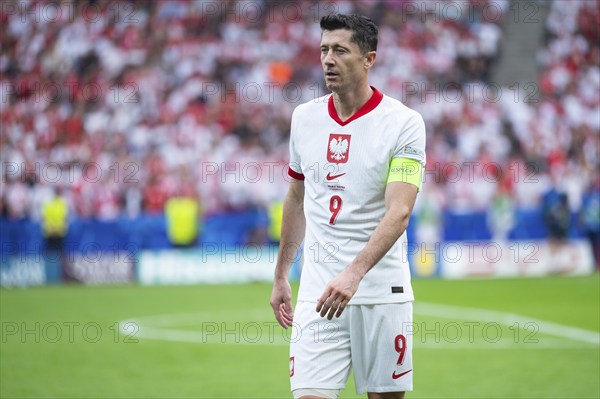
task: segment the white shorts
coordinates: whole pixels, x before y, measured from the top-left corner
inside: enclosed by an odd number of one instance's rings
[[[290,349],[290,378],[292,391],[300,389],[344,389],[351,369],[353,368],[357,394],[361,395],[367,392],[390,392],[413,391],[412,353],[412,302],[371,305],[348,305],[340,318],[334,318],[330,321],[316,313],[316,302],[298,302],[295,310]]]

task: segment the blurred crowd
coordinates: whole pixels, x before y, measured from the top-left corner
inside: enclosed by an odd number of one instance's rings
[[[512,16],[509,0],[443,2],[424,0],[303,1],[289,2],[268,0],[210,1],[33,1],[3,1],[0,16],[1,163],[0,208],[3,217],[39,219],[41,204],[59,192],[77,217],[105,219],[161,212],[171,197],[195,197],[207,213],[268,206],[286,193],[289,123],[294,106],[326,94],[319,62],[320,17],[332,12],[369,14],[380,27],[377,63],[371,73],[371,84],[422,113],[427,125],[427,168],[425,188],[417,206],[427,215],[449,209],[456,212],[485,211],[505,197],[517,208],[539,208],[543,193],[556,184],[567,193],[573,212],[579,209],[584,193],[597,178],[600,122],[600,62],[599,37],[600,15],[597,1],[554,1],[545,24],[545,40],[537,55],[540,72],[540,82],[501,88],[490,74],[501,55],[504,20]]]

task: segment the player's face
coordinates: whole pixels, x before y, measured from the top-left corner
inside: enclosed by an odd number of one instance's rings
[[[348,91],[359,85],[366,78],[368,68],[364,66],[367,62],[367,55],[362,54],[358,45],[350,40],[352,34],[351,30],[341,29],[331,31],[323,30],[320,48],[321,62],[325,77],[325,81],[327,88],[334,92],[339,93]]]

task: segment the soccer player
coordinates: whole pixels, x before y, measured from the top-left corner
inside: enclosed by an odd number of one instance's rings
[[[290,372],[291,388],[295,398],[336,398],[344,387],[352,366],[358,394],[368,393],[369,398],[403,398],[405,391],[412,390],[412,291],[408,264],[405,232],[421,182],[425,159],[425,126],[419,114],[368,84],[368,73],[376,60],[377,26],[369,18],[356,15],[331,14],[322,18],[320,24],[322,31],[320,51],[326,86],[334,93],[296,107],[291,124],[289,175],[293,178],[284,203],[282,230],[271,303],[277,321],[285,328],[292,326],[290,354]],[[295,313],[292,307],[292,292],[287,278],[293,256],[288,249],[295,248],[304,240],[304,262]]]

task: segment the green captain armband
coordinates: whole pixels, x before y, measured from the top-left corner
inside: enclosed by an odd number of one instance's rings
[[[391,162],[387,182],[388,184],[392,182],[402,182],[414,185],[420,192],[423,178],[423,168],[420,162],[416,160],[408,158],[393,158]]]

